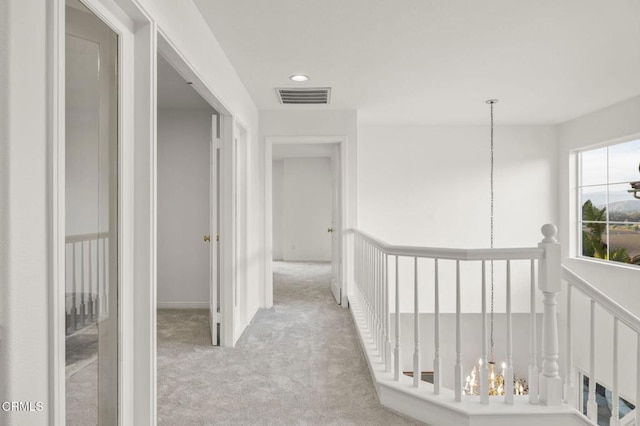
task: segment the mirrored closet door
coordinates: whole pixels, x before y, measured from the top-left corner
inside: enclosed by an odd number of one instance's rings
[[[67,0],[65,52],[66,74],[65,206],[66,238],[65,244],[66,272],[65,308],[66,370],[66,417],[68,425],[116,425],[118,417],[118,134],[118,35],[78,0]]]

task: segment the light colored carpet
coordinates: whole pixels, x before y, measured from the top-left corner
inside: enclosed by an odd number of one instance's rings
[[[260,310],[234,348],[210,347],[207,311],[160,310],[158,314],[158,424],[166,426],[187,425],[413,425],[418,423],[389,411],[379,404],[350,314],[347,310],[337,305],[330,291],[330,265],[315,263],[289,263],[275,262],[274,267],[274,308]]]

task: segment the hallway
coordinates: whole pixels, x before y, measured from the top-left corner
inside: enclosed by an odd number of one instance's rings
[[[336,304],[330,290],[330,263],[294,263],[274,262],[274,305],[272,309],[260,311],[234,348],[209,347],[208,311],[162,310],[158,312],[158,424],[163,425],[328,425],[407,425],[415,423],[384,408],[379,404],[349,312]]]

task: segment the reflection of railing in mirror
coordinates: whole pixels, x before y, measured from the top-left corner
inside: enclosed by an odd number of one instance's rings
[[[66,324],[65,333],[69,335],[96,323],[108,315],[109,274],[107,265],[108,265],[109,240],[107,232],[67,236],[66,241],[67,265],[65,302]]]

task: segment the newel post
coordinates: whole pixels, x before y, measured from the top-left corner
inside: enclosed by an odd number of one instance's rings
[[[562,405],[562,380],[559,374],[559,366],[558,362],[559,352],[559,345],[557,311],[557,296],[561,288],[561,259],[560,246],[556,239],[557,227],[552,224],[545,224],[541,229],[544,239],[537,245],[544,250],[544,257],[539,263],[539,281],[538,285],[544,296],[544,305],[542,339],[542,353],[543,357],[542,368],[539,377],[539,399],[541,405]]]

